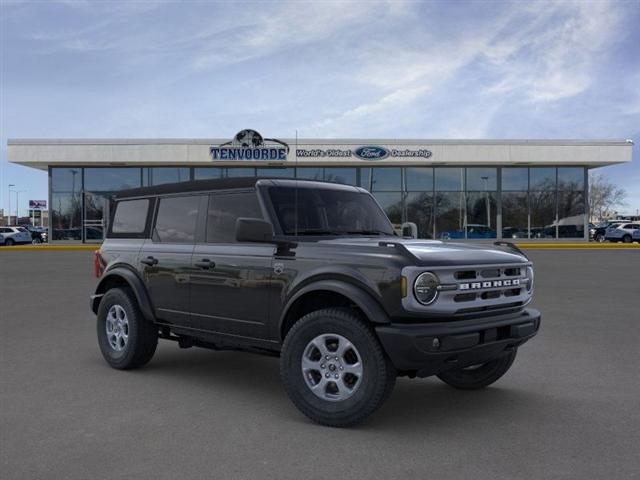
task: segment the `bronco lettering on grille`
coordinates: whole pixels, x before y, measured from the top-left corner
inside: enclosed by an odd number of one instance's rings
[[[520,279],[508,279],[504,280],[500,280],[477,282],[463,283],[459,284],[459,290],[474,290],[499,287],[518,286],[520,285]]]

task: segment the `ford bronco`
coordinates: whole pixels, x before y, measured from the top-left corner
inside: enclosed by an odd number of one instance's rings
[[[370,192],[358,187],[311,181],[275,179],[240,178],[194,181],[118,192],[111,204],[106,239],[95,255],[95,269],[99,282],[89,304],[97,317],[97,338],[104,358],[116,370],[141,367],[152,359],[159,339],[174,340],[181,346],[250,351],[279,356],[282,381],[287,394],[300,411],[320,424],[346,427],[366,419],[391,393],[397,376],[422,377],[434,376],[458,389],[479,389],[494,383],[512,366],[519,347],[538,332],[541,313],[528,307],[532,297],[534,276],[531,261],[511,244],[480,246],[399,237]]]

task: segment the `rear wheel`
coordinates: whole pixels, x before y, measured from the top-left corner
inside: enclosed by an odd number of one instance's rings
[[[446,371],[437,375],[439,379],[451,386],[460,389],[471,390],[484,388],[490,385],[499,379],[507,372],[514,362],[518,350],[514,350],[508,354],[485,363]]]
[[[15,243],[13,239],[9,238],[10,239],[6,239],[5,244],[7,246],[13,246]]]
[[[632,241],[631,235],[627,234],[623,236],[622,241],[625,243],[631,243]]]
[[[32,240],[32,244],[37,245],[37,244],[41,244],[42,242],[40,238],[38,237],[37,237]]]
[[[381,406],[391,392],[395,384],[396,372],[370,327],[349,309],[333,308],[312,312],[297,322],[288,333],[282,348],[281,363],[281,374],[286,392],[299,410],[309,418],[321,424],[337,427],[345,427],[361,422]]]
[[[156,326],[144,318],[130,289],[126,288],[113,288],[106,293],[102,299],[98,308],[97,323],[98,342],[104,358],[115,369],[129,369],[142,366],[149,362],[155,353],[158,341],[158,330]]]

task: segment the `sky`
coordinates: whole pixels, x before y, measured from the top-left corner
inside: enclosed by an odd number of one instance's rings
[[[623,213],[637,213],[640,201],[640,1],[513,1],[380,1],[252,2],[230,1],[0,1],[0,207],[8,209],[8,183],[20,192],[20,213],[26,213],[27,199],[47,199],[47,173],[7,163],[7,138],[178,138],[231,137],[242,128],[253,128],[271,137],[317,137],[495,139],[634,139],[633,163],[602,169],[612,182],[626,189],[628,194]]]

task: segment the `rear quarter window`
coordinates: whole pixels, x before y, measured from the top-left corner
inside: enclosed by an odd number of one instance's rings
[[[118,234],[141,234],[145,232],[147,223],[147,219],[149,208],[149,199],[143,199],[139,200],[134,200],[120,201],[116,203],[111,232]]]

